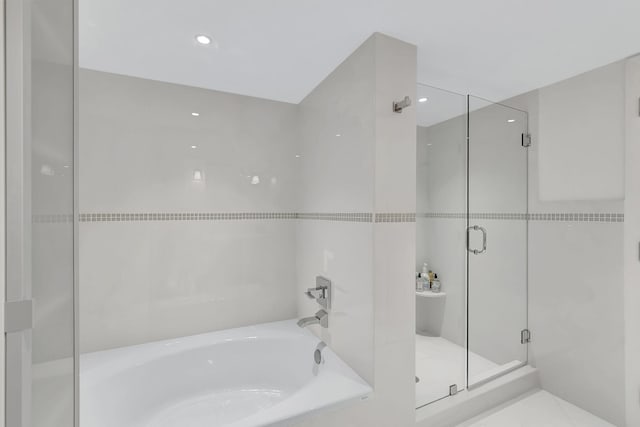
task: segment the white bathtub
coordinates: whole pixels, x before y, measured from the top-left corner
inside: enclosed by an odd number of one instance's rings
[[[372,389],[327,346],[322,352],[324,359],[320,365],[315,364],[313,354],[319,341],[313,334],[300,328],[293,320],[252,326],[92,353],[81,355],[80,380],[80,414],[82,427],[205,427],[221,426],[238,427],[278,425],[306,414],[350,401],[367,399]]]

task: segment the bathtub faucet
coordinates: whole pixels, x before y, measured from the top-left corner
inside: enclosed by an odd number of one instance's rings
[[[297,323],[299,327],[303,328],[310,325],[319,324],[321,327],[326,328],[328,327],[328,314],[325,310],[321,309],[313,316],[300,319]]]

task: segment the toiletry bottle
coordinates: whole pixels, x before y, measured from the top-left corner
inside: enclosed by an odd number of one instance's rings
[[[431,291],[435,293],[439,293],[441,290],[441,283],[439,279],[438,278],[437,274],[434,273],[434,278],[431,282]]]
[[[424,290],[424,282],[419,273],[416,272],[416,277],[415,281],[416,291],[419,292],[423,292]]]
[[[428,265],[426,262],[423,264],[421,276],[424,282],[424,288],[425,290],[429,290],[431,285],[431,283],[430,285],[431,279],[430,274],[431,272],[428,267]]]

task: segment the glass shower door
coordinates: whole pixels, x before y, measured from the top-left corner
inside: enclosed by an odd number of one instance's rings
[[[468,131],[467,278],[467,335],[467,376],[469,388],[481,384],[520,366],[527,362],[526,330],[527,326],[527,204],[528,200],[527,157],[527,113],[510,107],[469,96]]]
[[[415,301],[416,313],[415,337],[416,407],[420,407],[448,396],[466,386],[466,298],[465,251],[466,161],[467,101],[466,96],[418,83],[417,92],[417,126],[416,203],[416,273],[421,273],[425,269],[437,277],[440,288],[429,287],[428,278],[417,278],[418,284]]]

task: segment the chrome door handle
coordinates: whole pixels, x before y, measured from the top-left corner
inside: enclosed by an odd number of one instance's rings
[[[481,254],[486,252],[487,248],[487,233],[486,229],[477,225],[467,227],[466,234],[466,241],[467,251],[477,255]],[[470,231],[472,230],[477,231],[481,231],[483,236],[482,248],[481,250],[475,249],[470,249]]]

